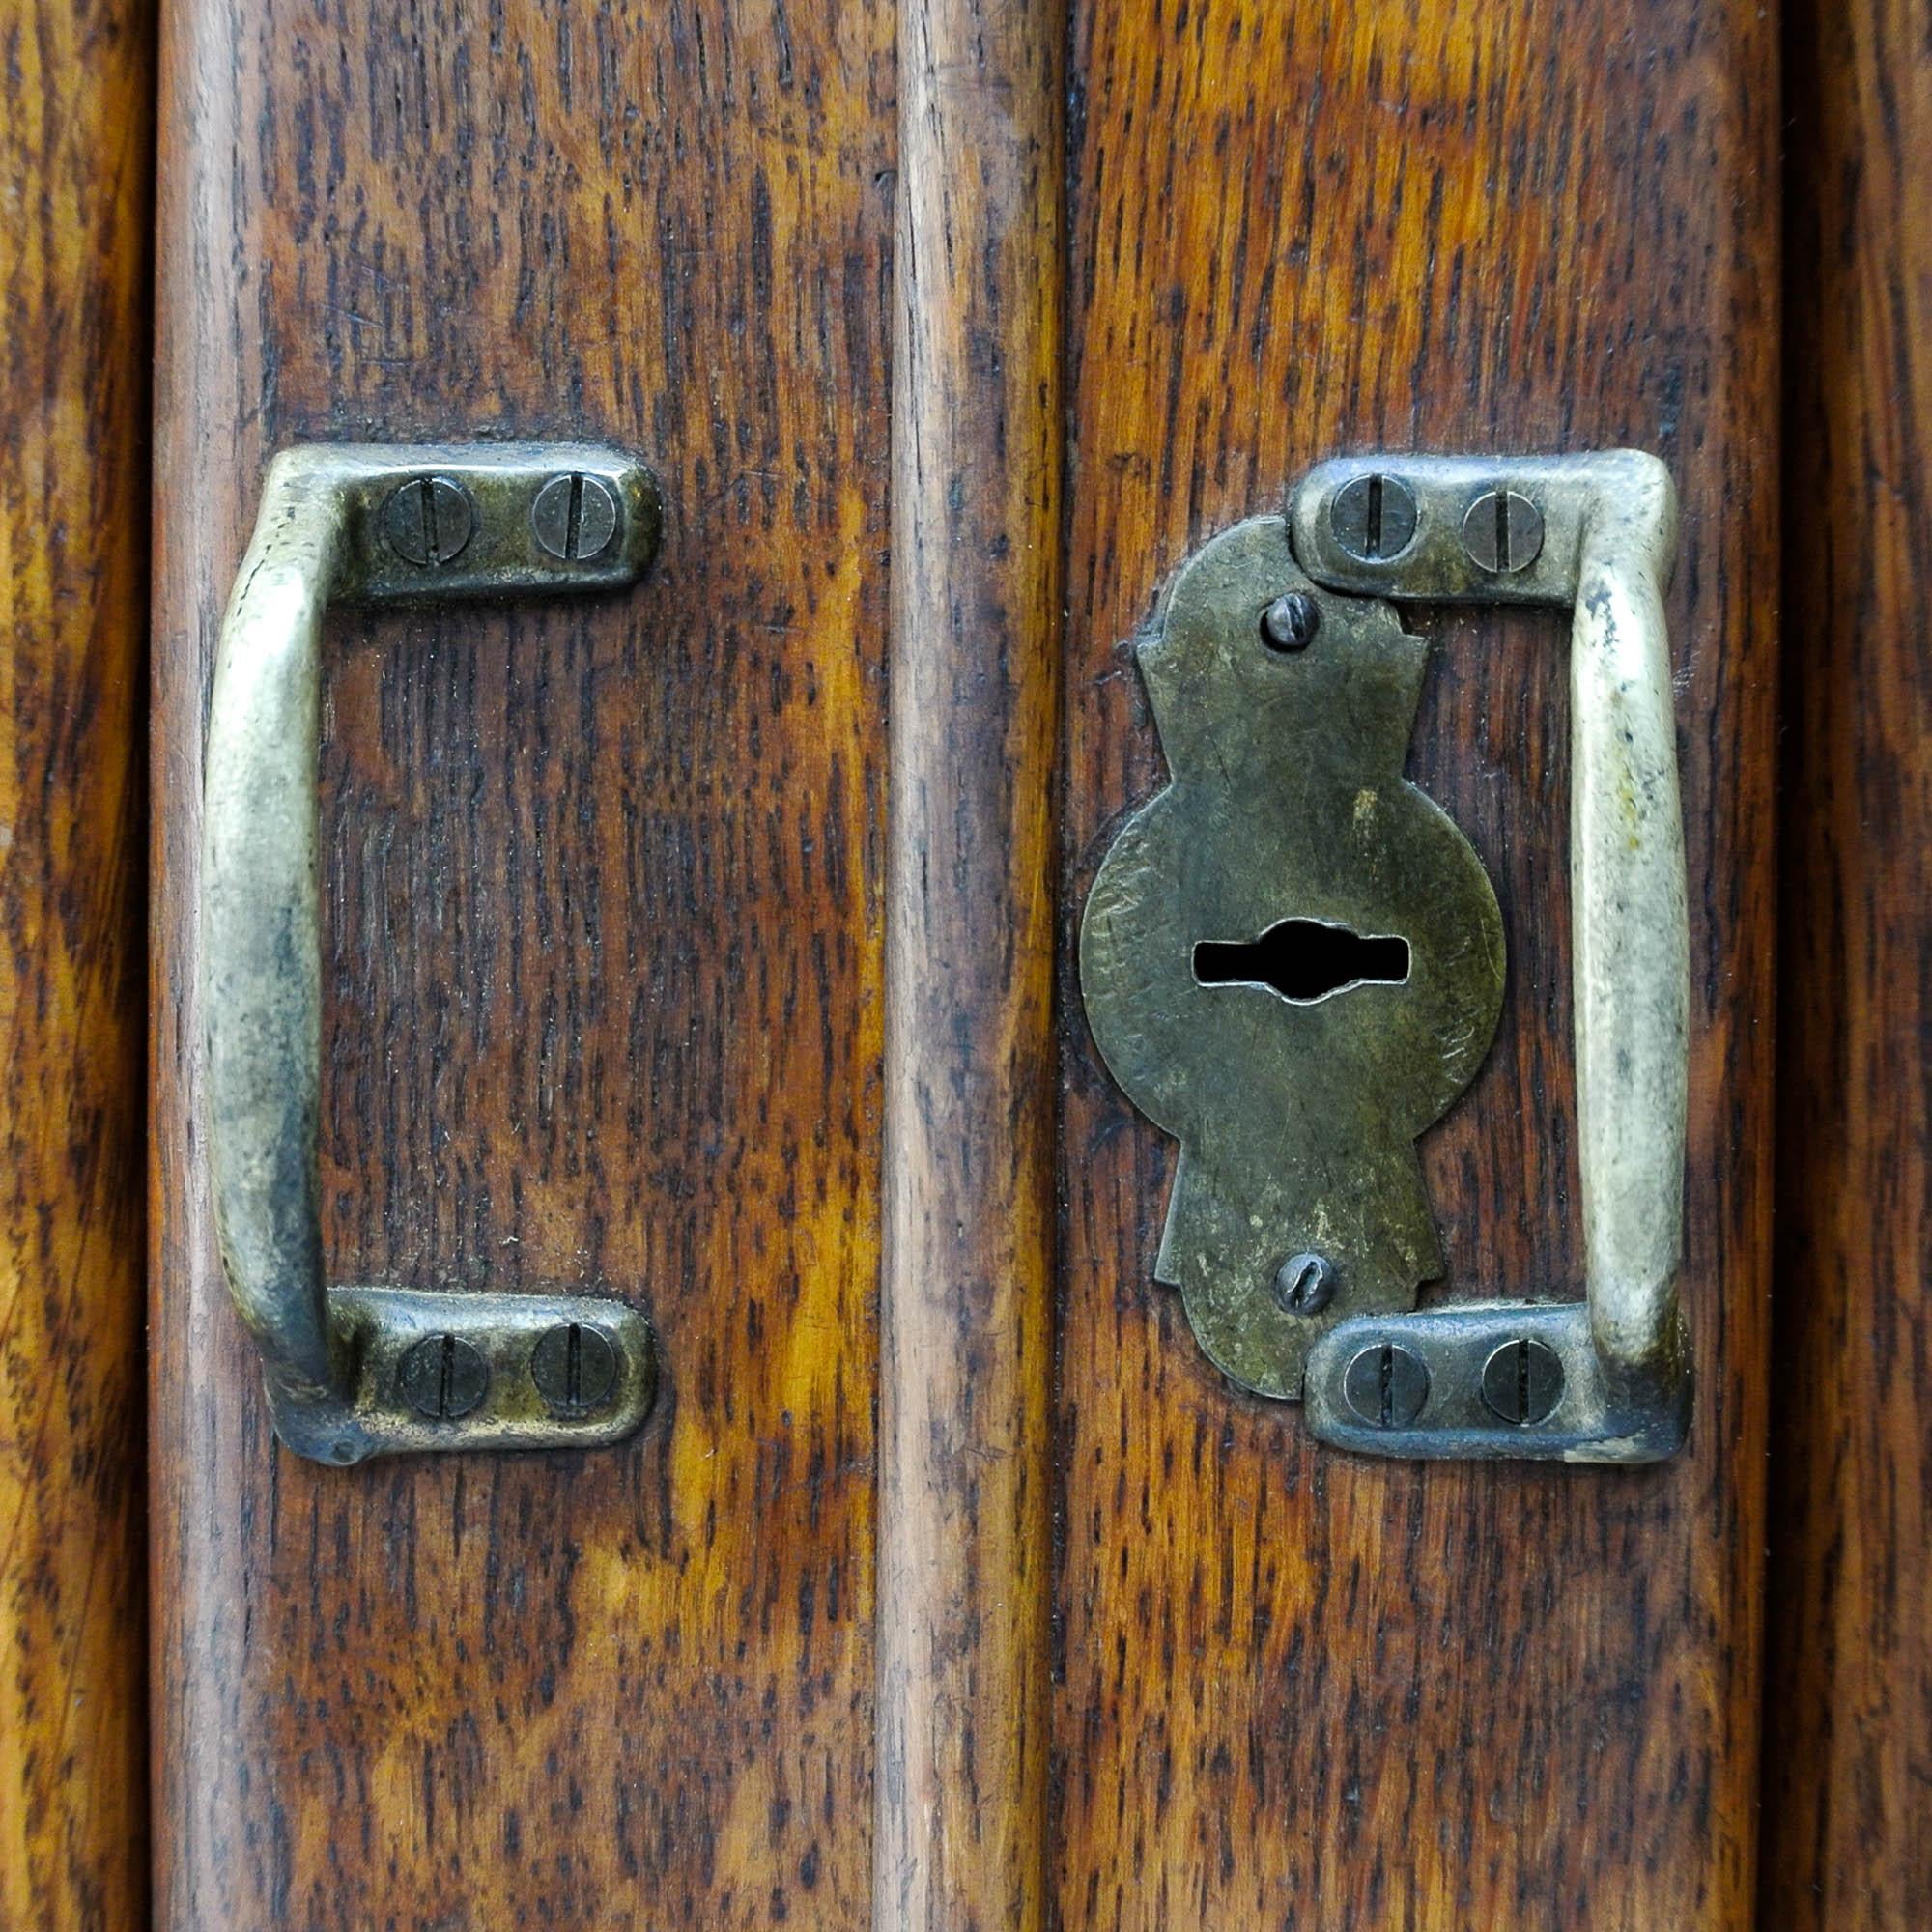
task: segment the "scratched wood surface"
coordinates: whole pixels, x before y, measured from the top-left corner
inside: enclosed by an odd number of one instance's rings
[[[1056,1126],[1053,771],[1060,744],[1064,17],[1058,8],[981,0],[903,0],[898,40],[899,162],[894,374],[884,1250],[881,1282],[878,1804],[873,1926],[896,1932],[1035,1932],[1045,1923]]]
[[[147,1793],[141,1432],[144,759],[153,11],[141,0],[0,0],[0,1927],[35,1932],[118,1932],[143,1920],[147,1891]]]
[[[877,1265],[892,14],[880,5],[804,9],[686,0],[564,14],[523,0],[485,10],[170,0],[163,38],[156,639],[153,1276],[158,1924],[171,1929],[859,1925],[870,1915],[874,1303]],[[437,1458],[325,1471],[279,1450],[213,1253],[198,1113],[194,927],[201,720],[215,630],[270,450],[292,440],[560,434],[630,443],[660,470],[669,516],[663,559],[640,593],[598,605],[334,616],[327,633],[324,741],[324,1233],[331,1279],[511,1289],[582,1283],[636,1298],[658,1324],[664,1376],[657,1415],[630,1446],[585,1456]]]
[[[1072,46],[1066,844],[1055,1878],[1060,1922],[1088,1932],[1200,1928],[1734,1928],[1752,1915],[1770,1195],[1776,284],[1775,33],[1758,9],[1678,0],[1529,4],[1078,0]],[[1540,450],[1626,444],[1662,453],[1681,485],[1685,529],[1670,600],[1693,922],[1687,1294],[1699,1367],[1698,1410],[1688,1454],[1651,1472],[1374,1463],[1310,1446],[1297,1410],[1242,1396],[1207,1364],[1173,1295],[1151,1281],[1174,1151],[1108,1082],[1080,1016],[1069,926],[1119,818],[1163,777],[1127,644],[1167,573],[1214,529],[1271,508],[1312,460],[1361,447]],[[1565,617],[1418,615],[1436,648],[1410,769],[1468,832],[1497,884],[1512,953],[1498,1041],[1463,1103],[1423,1147],[1450,1271],[1431,1295],[1578,1292],[1565,847]]]
[[[1794,0],[1787,10],[1787,442],[1804,455],[1787,483],[1778,1219],[1762,1924],[1781,1932],[1932,1924],[1932,1448],[1926,1293],[1932,1263],[1926,1058],[1932,1016],[1932,782],[1925,766],[1932,723],[1927,561],[1932,552],[1932,10],[1921,0]]]

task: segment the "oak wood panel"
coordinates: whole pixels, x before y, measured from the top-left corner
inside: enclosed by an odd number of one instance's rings
[[[146,1692],[142,1503],[143,776],[153,16],[144,0],[0,1],[0,1926],[30,1932],[118,1932],[142,1920],[147,1893]]]
[[[893,535],[884,1255],[881,1293],[877,1927],[895,1932],[1034,1932],[1046,1910],[1051,1325],[1057,1108],[1054,1032],[1056,833],[1052,800],[1061,728],[1063,14],[1057,7],[974,0],[902,0],[899,32],[899,163],[893,429]]]
[[[1080,0],[1072,59],[1065,1102],[1054,1873],[1061,1924],[1115,1928],[1741,1927],[1752,1911],[1770,1193],[1776,282],[1775,34],[1758,8],[1682,0],[1415,0],[1409,5]],[[1312,1446],[1297,1409],[1244,1396],[1210,1369],[1173,1295],[1151,1282],[1174,1151],[1108,1082],[1080,1017],[1069,927],[1120,815],[1162,781],[1129,645],[1164,577],[1217,527],[1272,508],[1311,461],[1365,446],[1540,451],[1628,444],[1662,453],[1682,489],[1684,540],[1668,609],[1676,664],[1693,936],[1686,1293],[1699,1366],[1698,1409],[1687,1454],[1653,1471],[1378,1463]],[[1428,1296],[1579,1292],[1565,855],[1565,617],[1417,614],[1437,643],[1409,769],[1469,833],[1498,887],[1512,955],[1498,1041],[1463,1104],[1423,1147],[1450,1271]]]
[[[885,8],[624,1],[593,11],[171,0],[164,30],[157,404],[154,1278],[158,1923],[170,1928],[861,1927],[870,1911],[874,1315],[877,1241],[892,16]],[[581,1285],[636,1298],[662,1341],[659,1409],[641,1436],[615,1452],[425,1459],[326,1471],[280,1451],[213,1253],[198,1119],[195,913],[202,713],[215,629],[270,451],[293,439],[590,435],[637,446],[665,480],[668,540],[650,584],[615,601],[332,617],[324,690],[324,1239],[331,1279],[476,1287]]]
[[[1762,1924],[1781,1932],[1932,1923],[1932,1374],[1927,1285],[1932,1269],[1926,1058],[1932,1047],[1932,672],[1926,662],[1932,538],[1932,10],[1921,0],[1792,0],[1787,12],[1787,423],[1794,463],[1785,495],[1785,715],[1779,1031],[1779,1169]]]

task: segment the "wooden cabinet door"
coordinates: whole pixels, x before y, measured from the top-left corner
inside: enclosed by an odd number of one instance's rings
[[[173,1928],[862,1924],[869,1897],[875,1365],[892,57],[881,8],[324,9],[192,3],[170,9],[164,33],[156,399],[154,1422],[157,1920]],[[577,436],[635,448],[663,479],[667,541],[645,588],[607,600],[332,612],[326,627],[321,764],[323,1236],[329,1281],[615,1293],[647,1313],[660,1341],[661,1385],[651,1426],[611,1452],[415,1457],[330,1470],[279,1448],[213,1247],[200,1104],[199,787],[213,645],[271,452],[293,442]]]
[[[156,294],[150,1293],[155,1920],[169,1932],[809,1927],[828,1932],[1782,1928],[1826,1881],[1758,1845],[1771,1371],[1780,329],[1778,23],[1759,7],[1663,1],[1071,0],[442,6],[163,0]],[[1662,459],[1683,505],[1669,626],[1690,888],[1690,1093],[1684,1274],[1697,1402],[1685,1451],[1647,1469],[1365,1459],[1316,1443],[1299,1406],[1244,1392],[1205,1356],[1155,1266],[1177,1152],[1111,1079],[1083,1009],[1075,933],[1103,853],[1167,774],[1134,657],[1175,570],[1324,458],[1368,449],[1515,455],[1630,448]],[[636,451],[664,489],[664,547],[638,589],[585,601],[338,608],[325,625],[320,762],[322,1242],[330,1282],[622,1296],[650,1321],[660,1383],[645,1426],[606,1449],[414,1455],[331,1469],[279,1444],[213,1237],[203,1053],[202,781],[216,639],[271,454],[292,444],[582,438]],[[1494,1046],[1420,1153],[1447,1269],[1424,1300],[1580,1293],[1564,615],[1420,609],[1430,661],[1406,769],[1460,824],[1495,886],[1510,955]],[[1906,1922],[1910,1804],[1833,1820],[1825,1866],[1894,1859],[1861,1923]],[[1816,1489],[1794,1455],[1781,1477],[1808,1539],[1788,1587],[1813,1589],[1859,1483]],[[1834,1684],[1774,1597],[1795,1730],[1808,1741]],[[1814,788],[1850,726],[1830,709],[1804,753]],[[1800,1375],[1783,1380],[1813,1442],[1831,1405]],[[1795,1090],[1858,1105],[1824,1055]],[[1785,1830],[1817,1794],[1781,1770]],[[1902,1393],[1865,1465],[1910,1432]]]
[[[895,436],[893,826],[889,899],[880,1642],[880,1924],[947,1927],[1745,1926],[1754,1910],[1771,1144],[1774,596],[1778,565],[1774,36],[1749,10],[1134,6],[1086,0],[1064,50],[1028,20],[936,4],[901,43],[901,368]],[[1285,507],[1294,478],[1323,457],[1377,447],[1506,453],[1630,446],[1663,457],[1683,496],[1682,553],[1669,604],[1690,880],[1690,1091],[1684,1285],[1698,1366],[1697,1418],[1686,1452],[1649,1470],[1361,1460],[1314,1443],[1296,1407],[1244,1393],[1208,1362],[1155,1271],[1176,1151],[1109,1078],[1084,1016],[1072,933],[1103,852],[1166,776],[1134,660],[1169,575],[1219,529]],[[1468,832],[1497,886],[1512,952],[1498,1038],[1466,1096],[1423,1149],[1451,1297],[1573,1292],[1581,1279],[1567,895],[1565,626],[1547,613],[1427,616],[1433,660],[1407,766]],[[1042,903],[1057,895],[1058,1153],[1039,1145]],[[1063,277],[1041,271],[1032,235],[1059,230]],[[1063,173],[1046,170],[1061,93],[1069,104]],[[1040,1279],[1055,1285],[1050,1353],[1033,1301]],[[1037,333],[1061,333],[1065,355],[1040,370]]]
[[[1065,954],[1057,1485],[1056,1794],[1047,1893],[1063,1924],[1097,1927],[1741,1927],[1751,1920],[1764,1485],[1771,1132],[1774,595],[1776,575],[1775,36],[1758,10],[1652,5],[1155,10],[1087,0],[1074,14],[1068,233],[1070,365],[1064,895],[1077,906],[1122,811],[1164,782],[1130,649],[1162,579],[1212,531],[1282,502],[1311,461],[1366,448],[1533,451],[1639,446],[1670,465],[1683,501],[1680,557],[1668,601],[1690,876],[1691,1061],[1683,1289],[1697,1364],[1696,1420],[1681,1456],[1646,1470],[1366,1461],[1314,1444],[1296,1408],[1241,1395],[1200,1354],[1174,1294],[1151,1281],[1175,1152],[1122,1099],[1094,1055]],[[1432,656],[1407,770],[1468,833],[1497,888],[1510,954],[1501,1022],[1482,1071],[1421,1151],[1448,1270],[1425,1299],[1575,1293],[1582,1278],[1567,867],[1568,622],[1552,613],[1414,614]]]

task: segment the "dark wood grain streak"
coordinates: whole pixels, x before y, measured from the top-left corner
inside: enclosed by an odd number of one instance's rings
[[[899,215],[895,343],[885,1250],[882,1276],[878,1829],[874,1926],[895,1932],[1031,1932],[1044,1924],[1051,1442],[1050,1401],[1056,1100],[1053,1017],[1056,839],[1052,799],[1061,725],[1063,16],[1055,6],[903,0],[899,32]]]
[[[1932,15],[1926,0],[1792,0],[1787,9],[1787,422],[1793,463],[1785,499],[1785,668],[1778,1220],[1762,1924],[1778,1932],[1932,1924],[1932,1196],[1927,1178],[1932,1037]]]
[[[1649,1472],[1371,1463],[1310,1445],[1298,1410],[1240,1395],[1200,1354],[1175,1297],[1151,1281],[1174,1151],[1109,1083],[1081,1022],[1066,934],[1055,1843],[1056,1922],[1087,1932],[1451,1927],[1742,1928],[1752,1913],[1772,1113],[1776,290],[1776,38],[1759,8],[1676,0],[1529,4],[1079,0],[1072,46],[1066,914],[1069,924],[1121,813],[1162,781],[1128,645],[1165,576],[1217,527],[1272,508],[1310,461],[1362,446],[1532,451],[1636,443],[1668,460],[1685,502],[1682,554],[1671,597],[1693,927],[1687,1294],[1699,1364],[1698,1412],[1687,1455]],[[1416,617],[1437,643],[1410,769],[1469,833],[1496,881],[1512,952],[1497,1045],[1464,1101],[1423,1149],[1450,1269],[1432,1296],[1579,1291],[1565,863],[1566,621],[1552,614]]]
[[[157,430],[154,1246],[158,1923],[172,1932],[497,1932],[509,1927],[863,1927],[871,1892],[873,1395],[882,1007],[883,750],[893,42],[889,9],[620,0],[597,9],[168,0],[163,63]],[[647,1308],[663,1344],[659,1410],[639,1439],[602,1454],[432,1458],[327,1471],[279,1451],[212,1250],[198,1109],[195,915],[202,717],[214,635],[270,451],[293,439],[588,435],[637,447],[664,478],[669,524],[652,582],[613,601],[332,616],[323,695],[324,1239],[332,1280],[512,1289],[583,1283]]]
[[[154,17],[145,0],[0,0],[0,1928],[21,1932],[121,1932],[143,1921],[147,1893],[147,1750],[142,1481],[144,711]]]

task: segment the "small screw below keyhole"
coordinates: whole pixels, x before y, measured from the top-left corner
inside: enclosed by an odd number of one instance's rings
[[[1321,624],[1321,609],[1313,598],[1302,592],[1290,592],[1277,597],[1263,612],[1261,628],[1264,641],[1273,650],[1284,653],[1296,653],[1305,649],[1313,639]]]

